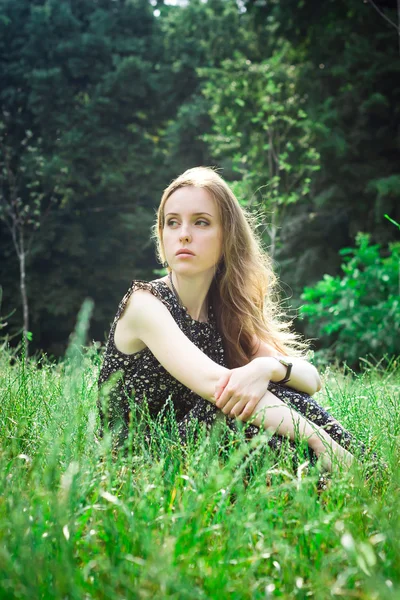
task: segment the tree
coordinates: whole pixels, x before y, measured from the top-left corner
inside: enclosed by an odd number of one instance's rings
[[[114,2],[110,0],[89,3],[78,0],[20,1],[3,0],[0,5],[0,74],[2,81],[0,92],[0,108],[10,114],[12,128],[7,137],[10,150],[17,155],[26,131],[31,131],[37,152],[44,161],[43,177],[38,178],[32,169],[25,179],[41,183],[30,189],[47,198],[47,190],[54,190],[59,211],[48,214],[45,228],[37,229],[32,249],[29,283],[32,316],[30,325],[37,343],[56,352],[61,352],[74,325],[76,313],[87,295],[95,300],[96,306],[92,322],[92,335],[102,339],[116,305],[133,274],[144,278],[151,274],[155,264],[149,238],[155,203],[165,182],[163,167],[164,156],[160,141],[160,130],[166,118],[164,92],[168,74],[162,63],[163,57],[157,22],[147,1]],[[13,263],[11,259],[0,265],[0,277],[3,283],[5,309],[9,311],[15,306]],[[10,251],[3,236],[1,242],[3,256]]]
[[[235,0],[209,0],[205,2],[198,0],[192,0],[185,6],[161,6],[160,24],[162,29],[164,51],[169,60],[171,80],[166,100],[171,103],[171,114],[165,128],[164,137],[166,148],[166,164],[170,171],[170,176],[174,177],[189,167],[216,164],[218,157],[204,137],[205,133],[212,132],[212,119],[210,113],[212,103],[202,93],[203,80],[199,70],[206,68],[217,68],[237,50],[245,52],[252,42],[252,36],[246,25],[247,15],[240,13]]]
[[[39,229],[45,214],[48,210],[53,199],[52,195],[44,193],[43,177],[44,159],[41,150],[41,138],[35,140],[31,131],[27,130],[24,137],[19,144],[9,142],[10,132],[12,125],[8,119],[9,113],[2,111],[6,121],[0,121],[0,218],[8,228],[19,265],[20,292],[23,310],[23,332],[26,344],[26,352],[28,352],[28,344],[31,334],[29,330],[29,304],[26,283],[26,271],[34,234]]]
[[[265,229],[269,236],[270,255],[275,255],[279,228],[287,207],[300,201],[309,194],[312,176],[319,167],[319,155],[313,145],[313,127],[304,109],[305,99],[297,90],[298,68],[292,64],[290,44],[283,43],[281,49],[277,51],[267,60],[257,63],[237,53],[234,58],[224,61],[220,69],[205,69],[201,71],[205,79],[203,91],[211,103],[211,114],[213,121],[213,133],[203,136],[211,145],[214,154],[223,160],[232,162],[232,168],[242,176],[241,184],[236,186],[245,204],[260,206],[266,218]]]
[[[337,273],[340,269],[339,249],[353,244],[358,231],[371,232],[374,241],[386,245],[393,237],[393,232],[387,227],[383,216],[385,212],[400,220],[399,183],[400,150],[398,132],[400,97],[400,62],[397,51],[396,31],[376,15],[369,4],[354,0],[327,0],[323,3],[266,1],[244,3],[253,20],[254,42],[261,56],[269,53],[282,40],[287,40],[293,48],[292,63],[298,72],[297,92],[305,101],[302,107],[309,117],[313,143],[320,156],[320,170],[314,174],[310,194],[302,202],[291,205],[282,223],[281,236],[285,241],[277,253],[283,279],[290,284],[294,297],[299,298],[302,288],[316,281],[325,273]],[[394,8],[393,3],[379,2],[380,7]],[[385,14],[395,15],[385,8]]]

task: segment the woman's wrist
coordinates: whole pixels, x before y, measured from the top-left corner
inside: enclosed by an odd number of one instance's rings
[[[273,382],[278,382],[282,380],[286,375],[287,371],[287,367],[282,364],[274,357],[267,357],[266,359],[268,362],[268,371],[270,375],[269,379]]]
[[[271,356],[255,357],[250,363],[261,365],[257,368],[260,369],[262,374],[271,382],[279,384],[283,380],[286,385],[300,392],[312,395],[321,389],[321,382],[317,371],[313,365],[303,359],[283,356],[282,358],[285,362],[293,364],[289,374],[289,379],[284,381],[288,374],[288,367],[280,363],[280,357]]]
[[[258,357],[252,360],[251,362],[253,365],[258,364],[262,374],[263,374],[268,381],[279,381],[284,377],[287,369],[272,357]]]

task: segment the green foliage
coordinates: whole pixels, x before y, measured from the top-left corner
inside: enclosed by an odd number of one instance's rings
[[[273,255],[278,225],[282,219],[285,207],[298,202],[309,195],[313,172],[319,169],[319,156],[314,146],[312,137],[313,125],[304,109],[305,99],[298,91],[299,70],[293,63],[293,51],[289,43],[282,43],[266,61],[255,62],[236,52],[234,58],[224,61],[219,69],[204,69],[200,71],[205,79],[203,92],[210,102],[210,115],[213,121],[213,134],[204,134],[204,139],[209,143],[215,155],[223,161],[231,161],[233,170],[242,175],[241,191],[247,204],[258,204],[267,215],[267,226]]]
[[[300,309],[300,313],[315,326],[314,330],[325,348],[331,345],[330,352],[340,360],[350,365],[357,365],[360,357],[372,355],[378,360],[385,355],[396,356],[400,354],[400,243],[394,243],[389,246],[389,251],[385,257],[379,244],[371,244],[369,234],[359,234],[356,239],[357,244],[356,248],[343,248],[340,253],[344,258],[342,269],[343,275],[334,277],[327,275],[313,287],[306,287],[302,296],[305,302]]]
[[[156,265],[149,233],[157,203],[167,183],[186,168],[201,164],[222,166],[222,175],[231,182],[243,205],[253,204],[270,247],[296,305],[303,287],[322,277],[323,273],[337,274],[340,267],[339,248],[351,246],[357,231],[371,232],[378,243],[387,244],[395,235],[381,216],[386,213],[399,223],[399,140],[394,134],[400,115],[400,65],[396,32],[368,4],[357,1],[320,3],[264,1],[198,0],[172,5],[161,1],[0,0],[0,119],[6,127],[2,134],[19,185],[16,205],[27,231],[35,233],[26,262],[26,285],[30,306],[33,345],[61,355],[76,314],[85,296],[95,301],[91,337],[103,340],[118,302],[131,278],[151,278]],[[0,279],[4,292],[4,313],[13,312],[6,334],[17,335],[21,322],[18,264],[8,226],[0,219]],[[53,197],[57,204],[39,228]],[[6,154],[2,149],[0,160],[4,168]]]
[[[173,117],[167,124],[164,134],[165,150],[167,154],[167,165],[171,171],[171,176],[176,176],[186,169],[198,165],[213,165],[218,157],[204,137],[205,132],[210,132],[212,123],[210,112],[212,104],[201,92],[203,81],[200,75],[201,69],[219,68],[223,62],[233,55],[235,51],[247,50],[251,36],[246,26],[247,16],[239,13],[236,0],[211,0],[207,2],[193,0],[185,6],[171,8],[163,4],[161,23],[163,34],[163,45],[170,64],[172,80],[167,99],[176,103]]]
[[[93,3],[65,0],[33,3],[27,0],[17,3],[5,0],[0,5],[0,11],[8,19],[0,21],[0,53],[6,57],[2,65],[0,99],[1,115],[9,115],[1,136],[9,149],[11,170],[22,182],[10,203],[20,222],[22,213],[26,224],[36,229],[49,188],[60,209],[58,214],[50,213],[44,226],[37,231],[26,260],[27,290],[32,311],[31,325],[34,343],[57,353],[64,347],[76,313],[85,297],[92,297],[96,303],[92,336],[103,340],[110,319],[134,272],[137,277],[147,278],[155,264],[149,236],[155,201],[165,181],[161,169],[154,169],[153,160],[162,164],[163,156],[159,143],[159,128],[166,116],[161,83],[167,72],[161,65],[161,37],[150,4],[145,1],[115,3],[111,0]],[[9,259],[11,252],[7,229],[3,227],[0,235],[2,252],[9,260],[0,262],[0,279],[3,285],[7,312],[20,307],[14,289],[18,273],[15,262]],[[12,333],[20,327],[16,318],[9,324]],[[1,153],[0,168],[8,155]]]
[[[318,154],[310,144],[310,123],[302,106],[305,100],[296,91],[298,72],[291,62],[291,50],[288,43],[273,54],[268,60],[261,63],[254,63],[242,55],[236,54],[235,58],[223,62],[221,69],[201,71],[206,79],[203,92],[212,102],[210,111],[214,125],[214,133],[205,136],[216,156],[232,157],[234,168],[249,180],[249,187],[255,189],[262,185],[262,196],[268,208],[278,205],[295,203],[300,197],[308,194],[310,181],[309,175],[318,168]]]
[[[394,239],[394,232],[381,217],[386,212],[400,222],[399,183],[400,146],[398,138],[393,134],[400,117],[400,64],[397,32],[379,17],[369,3],[350,0],[344,3],[330,1],[318,4],[288,0],[287,2],[247,3],[249,10],[257,17],[259,45],[274,44],[281,38],[290,41],[294,51],[294,66],[300,70],[297,87],[299,95],[307,97],[304,108],[314,126],[313,144],[320,155],[320,169],[315,172],[307,201],[291,207],[282,223],[280,236],[284,243],[278,248],[276,257],[281,267],[281,275],[290,288],[297,306],[302,289],[323,277],[323,273],[338,274],[340,270],[339,249],[354,245],[354,238],[358,231],[370,232],[375,240],[385,246]],[[390,3],[386,3],[385,12],[390,15]]]

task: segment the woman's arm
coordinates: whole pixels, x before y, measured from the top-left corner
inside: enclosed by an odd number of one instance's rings
[[[221,409],[224,414],[246,421],[251,417],[258,403],[270,386],[270,382],[274,380],[278,382],[285,377],[287,368],[274,358],[260,356],[255,358],[242,367],[236,368],[228,371],[222,375],[216,386],[215,394],[216,406]],[[290,360],[286,356],[286,360]]]
[[[293,440],[297,438],[306,439],[309,446],[321,460],[324,468],[330,471],[332,470],[332,460],[333,456],[342,461],[348,466],[352,464],[354,457],[330,437],[328,433],[321,428],[310,422],[275,396],[275,395],[268,391],[261,399],[253,412],[253,418],[252,423],[267,430],[289,438]]]
[[[289,362],[293,365],[291,372],[290,379],[285,385],[302,392],[312,395],[321,389],[321,380],[316,368],[307,361],[303,359],[295,357],[281,356],[270,345],[255,338],[254,346],[258,349],[252,356],[252,360],[262,357],[269,358],[269,362],[265,363],[270,375],[269,379],[274,382],[278,382],[284,378],[286,374],[286,367],[282,365],[273,357],[282,358]]]
[[[214,396],[216,383],[224,374],[229,372],[227,368],[223,367],[212,360],[195,345],[188,338],[181,330],[164,304],[150,292],[145,290],[138,290],[133,293],[128,302],[124,312],[117,325],[122,329],[124,339],[140,339],[150,350],[162,366],[175,378],[188,388],[208,401],[216,402]]]

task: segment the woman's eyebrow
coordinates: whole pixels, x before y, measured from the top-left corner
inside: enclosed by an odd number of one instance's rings
[[[209,214],[211,213],[203,212],[196,212],[191,214],[193,215],[191,216],[197,216],[206,214],[212,217],[213,215]],[[179,216],[180,216],[180,213],[170,212],[169,214],[168,212],[166,216],[170,215]]]

